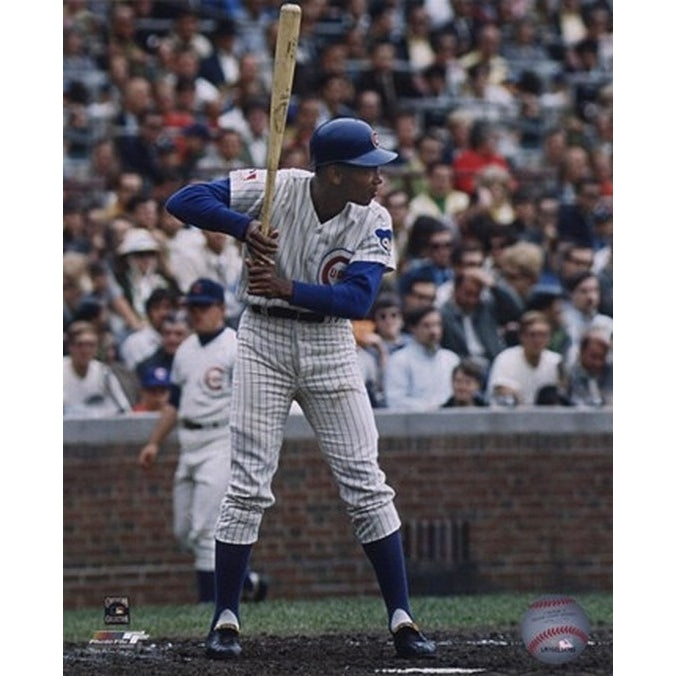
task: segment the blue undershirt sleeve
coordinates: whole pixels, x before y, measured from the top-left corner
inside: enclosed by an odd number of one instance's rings
[[[340,282],[334,285],[322,284],[315,284],[293,281],[293,291],[291,303],[320,314],[353,319],[358,319],[367,316],[378,292],[385,269],[384,265],[374,262],[355,262],[348,265]]]
[[[180,386],[174,384],[170,384],[169,391],[169,403],[173,406],[178,410],[180,403],[181,394],[181,390]]]
[[[237,212],[230,209],[230,182],[228,178],[207,183],[198,183],[185,186],[170,196],[165,205],[168,212],[186,224],[192,225],[204,230],[222,232],[243,241],[248,225],[252,219],[248,216]]]

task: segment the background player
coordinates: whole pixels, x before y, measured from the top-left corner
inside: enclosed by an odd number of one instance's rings
[[[350,319],[365,317],[376,296],[384,271],[394,269],[391,219],[387,211],[373,199],[382,180],[378,167],[397,158],[397,154],[380,148],[374,130],[362,120],[339,118],[320,125],[311,136],[310,149],[315,173],[291,168],[278,171],[271,212],[271,236],[263,235],[258,221],[265,188],[265,171],[254,169],[232,171],[227,179],[184,187],[168,200],[166,208],[179,219],[203,229],[226,232],[247,243],[249,252],[239,294],[247,305],[240,319],[231,422],[233,457],[231,485],[222,503],[216,531],[216,609],[207,640],[207,656],[218,659],[239,656],[239,598],[253,544],[257,539],[263,512],[275,502],[271,487],[291,402],[296,399],[317,435],[319,445],[337,481],[356,534],[374,568],[384,599],[397,654],[404,657],[433,657],[437,646],[423,636],[414,622],[410,608],[398,513],[393,503],[394,491],[387,485],[377,459],[377,427],[359,367]]]
[[[220,502],[229,483],[231,448],[228,429],[232,394],[232,381],[236,347],[236,333],[225,325],[224,287],[212,280],[201,277],[191,285],[186,296],[186,304],[194,333],[186,338],[177,349],[171,368],[171,389],[169,401],[164,406],[150,436],[149,442],[140,451],[138,461],[142,468],[149,470],[153,465],[161,444],[178,422],[180,451],[173,487],[174,535],[180,543],[194,554],[199,602],[214,601],[214,530]],[[262,600],[267,590],[267,581],[255,573],[249,573],[245,582],[247,598]]]

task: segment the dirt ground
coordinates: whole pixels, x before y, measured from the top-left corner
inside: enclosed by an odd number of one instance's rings
[[[443,633],[428,635],[438,644],[438,654],[435,660],[403,660],[395,657],[392,642],[381,635],[334,635],[308,638],[299,636],[284,638],[273,636],[242,637],[243,654],[239,659],[226,662],[208,660],[204,654],[204,640],[181,641],[149,638],[139,650],[95,650],[86,645],[64,644],[63,674],[71,676],[180,675],[201,676],[228,674],[234,676],[278,676],[297,675],[320,676],[359,676],[401,673],[475,673],[487,676],[522,676],[552,674],[563,674],[579,676],[606,676],[613,673],[612,629],[592,632],[588,645],[578,658],[564,665],[550,666],[540,662],[528,654],[516,631],[465,634]]]

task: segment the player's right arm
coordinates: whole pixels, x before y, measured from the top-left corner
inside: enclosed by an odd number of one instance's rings
[[[177,423],[178,411],[176,406],[173,403],[167,402],[160,411],[160,415],[151,433],[148,443],[140,450],[138,458],[138,463],[143,469],[148,470],[153,466],[161,445]]]
[[[274,265],[248,259],[244,260],[247,266],[249,276],[248,289],[249,293],[270,298],[280,298],[293,304],[321,314],[352,319],[360,319],[366,317],[378,291],[385,268],[382,264],[373,262],[360,262],[350,263],[345,269],[342,280],[335,285],[303,283],[295,280],[284,279],[277,276]]]

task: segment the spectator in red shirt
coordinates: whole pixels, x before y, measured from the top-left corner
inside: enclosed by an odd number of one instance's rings
[[[498,152],[496,146],[498,137],[492,125],[484,120],[477,120],[473,123],[470,135],[470,148],[459,153],[454,159],[452,164],[454,171],[456,188],[472,195],[475,190],[475,175],[481,169],[490,165],[497,165],[509,171],[510,168],[505,157]]]

